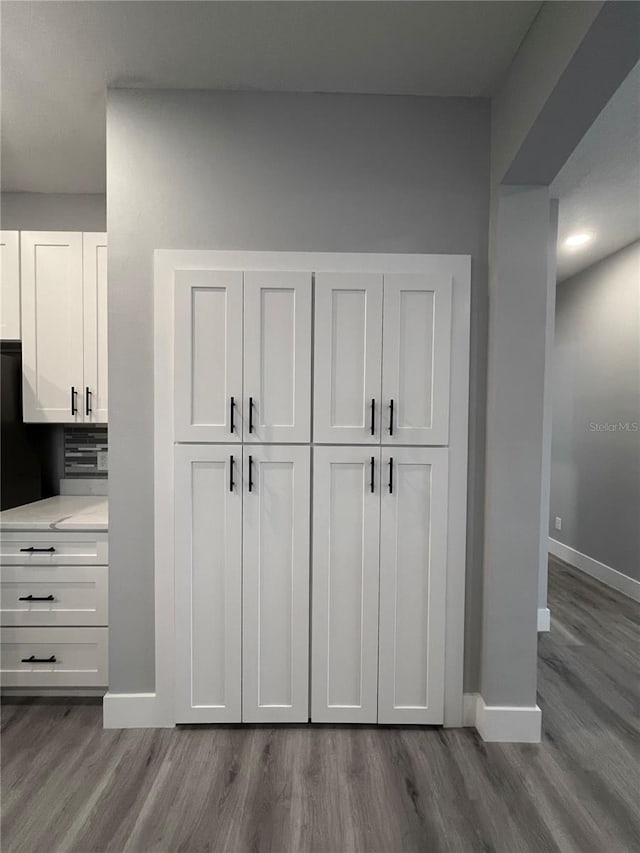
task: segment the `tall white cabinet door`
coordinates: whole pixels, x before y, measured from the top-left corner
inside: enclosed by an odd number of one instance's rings
[[[19,231],[0,231],[0,340],[19,340],[21,336],[20,321],[20,280],[19,257]]]
[[[75,232],[21,232],[21,247],[23,390],[23,405],[24,421],[32,422],[82,423],[84,418],[83,395],[83,281],[82,234]]]
[[[243,567],[243,722],[308,722],[308,698],[310,531],[309,523],[310,501],[310,447],[288,446],[244,446]]]
[[[377,720],[379,544],[380,504],[380,449],[361,447],[315,447],[314,452],[314,485],[312,651],[312,704],[311,717],[314,722],[373,723]]]
[[[83,249],[84,329],[84,384],[83,393],[84,421],[90,423],[108,423],[108,369],[107,356],[108,352],[107,329],[107,235],[103,233],[83,233]]]
[[[447,448],[395,448],[382,450],[382,468],[378,719],[379,723],[438,724],[443,723],[447,515],[448,470]]]
[[[246,442],[281,442],[304,443],[310,441],[311,324],[312,277],[310,272],[244,272],[244,406],[243,435]]]
[[[175,563],[176,721],[180,723],[197,722],[239,722],[241,718],[241,618],[242,550],[242,458],[236,445],[176,445],[174,449],[175,507]]]
[[[242,438],[241,426],[242,404],[242,319],[243,283],[242,272],[209,270],[178,270],[175,274],[175,360],[174,365],[175,441],[228,442],[240,442]]]
[[[373,443],[380,444],[380,407],[382,343],[382,303],[383,275],[348,273],[322,273],[316,275],[315,298],[315,328],[314,441],[318,443]]]
[[[444,272],[440,274],[418,275],[408,274],[385,274],[384,279],[384,349],[382,391],[383,402],[382,443],[448,445],[452,283],[452,276]]]

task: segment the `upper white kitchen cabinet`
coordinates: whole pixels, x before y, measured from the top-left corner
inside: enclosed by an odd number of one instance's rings
[[[312,280],[310,272],[245,272],[244,277],[244,404],[243,432],[245,441],[255,443],[304,443],[310,441],[311,324]]]
[[[106,251],[106,235],[75,232],[21,232],[21,245],[23,385],[23,409],[25,422],[83,423],[107,421],[107,380]]]
[[[0,231],[0,340],[19,340],[21,336],[20,323],[20,292],[19,231]]]
[[[319,443],[437,445],[448,443],[452,276],[444,267],[442,272],[423,274],[322,273],[316,277],[314,439]]]

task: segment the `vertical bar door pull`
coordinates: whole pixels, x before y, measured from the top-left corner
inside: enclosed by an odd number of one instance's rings
[[[234,472],[234,457],[232,454],[230,457],[230,472],[229,489],[230,493],[234,491],[234,487],[235,485],[233,476]]]
[[[371,435],[374,436],[375,434],[375,399],[372,398],[371,401],[371,428],[370,426]]]
[[[390,402],[389,433],[392,437],[394,425],[393,423],[394,419],[394,400],[391,398]]]
[[[235,430],[234,417],[235,404],[235,400],[232,395],[230,398],[230,432],[233,434]]]
[[[370,463],[370,490],[373,494],[375,490],[374,479],[375,465],[374,456],[371,456]]]
[[[76,416],[77,412],[77,392],[75,386],[71,386],[71,414]]]
[[[253,491],[253,475],[252,477],[253,471],[252,472],[253,464],[253,460],[252,455],[249,455],[248,461],[249,461],[248,485],[249,492]]]
[[[389,457],[389,493],[393,495],[393,457]]]
[[[92,401],[92,393],[89,387],[86,385],[85,392],[85,413],[88,417],[92,412],[91,399]]]
[[[251,434],[253,431],[253,397],[249,397],[249,433]]]

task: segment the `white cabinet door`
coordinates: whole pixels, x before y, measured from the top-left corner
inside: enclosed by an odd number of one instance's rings
[[[84,342],[84,384],[83,393],[84,421],[90,423],[108,423],[108,390],[107,291],[107,235],[103,233],[83,233]]]
[[[20,321],[20,294],[19,231],[0,231],[0,340],[19,340],[21,336]]]
[[[252,446],[244,448],[243,567],[243,722],[308,722],[308,697],[310,530],[309,523],[310,501],[310,448],[290,445],[286,446]]]
[[[380,506],[380,449],[361,447],[315,447],[314,452],[314,482],[312,660],[312,717],[313,722],[375,723],[377,718],[379,542]]]
[[[383,406],[382,443],[448,445],[452,278],[444,272],[437,275],[389,274],[384,275],[384,350],[382,389]]]
[[[83,423],[83,283],[82,234],[73,232],[21,232],[23,392],[23,409],[25,422]]]
[[[395,448],[382,451],[379,658],[379,682],[378,719],[379,723],[438,724],[443,723],[444,679],[448,465],[447,448]]]
[[[242,461],[237,446],[177,445],[174,450],[175,498],[175,608],[176,666],[176,721],[180,723],[193,722],[239,722],[241,718],[241,657]]]
[[[340,273],[321,273],[316,275],[315,298],[315,328],[314,441],[320,443],[353,443],[380,444],[380,413],[382,337],[382,306],[383,276],[375,274]]]
[[[244,277],[244,408],[243,432],[245,442],[280,442],[304,443],[310,440],[311,326],[312,281],[310,272],[245,272]]]
[[[175,274],[175,355],[174,373],[175,389],[175,441],[228,442],[240,442],[242,435],[241,425],[242,407],[242,305],[243,281],[241,272],[208,270],[178,270]]]

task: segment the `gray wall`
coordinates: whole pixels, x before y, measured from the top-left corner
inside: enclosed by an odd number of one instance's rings
[[[551,477],[550,535],[557,540],[635,579],[640,579],[640,243],[636,242],[557,286]],[[636,432],[623,430],[617,424],[638,424]],[[553,524],[556,516],[562,517],[562,531],[556,531]]]
[[[67,194],[21,193],[2,193],[0,197],[0,225],[5,230],[64,231],[95,231],[102,232],[106,230],[106,196],[98,194]]]
[[[489,192],[489,105],[481,100],[399,97],[113,90],[108,93],[107,144],[109,262],[110,478],[110,689],[115,692],[142,692],[154,689],[153,524],[153,252],[155,248],[463,253],[472,255],[472,316],[468,594],[466,690],[476,690],[477,672],[471,651],[480,645],[483,477]]]

